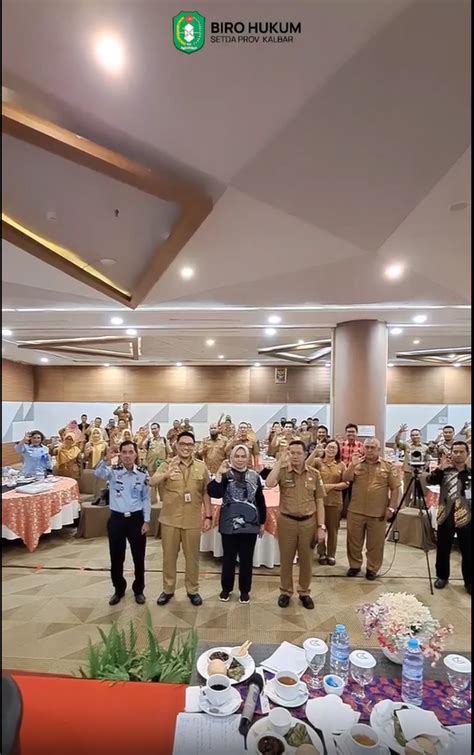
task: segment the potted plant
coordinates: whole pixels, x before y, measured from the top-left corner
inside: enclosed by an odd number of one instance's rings
[[[454,629],[451,624],[441,628],[440,622],[432,616],[431,611],[412,594],[400,593],[382,593],[374,603],[366,603],[357,609],[362,621],[365,637],[375,636],[383,652],[388,659],[395,663],[401,664],[408,639],[413,638],[418,638],[424,656],[432,660],[432,666],[440,658],[446,636],[453,633]]]
[[[128,633],[113,623],[108,634],[99,629],[101,641],[95,647],[89,638],[88,647],[88,660],[86,669],[80,668],[81,678],[115,681],[155,682],[183,684],[189,683],[196,655],[197,645],[197,633],[192,629],[185,639],[178,638],[175,627],[166,649],[160,645],[155,636],[149,611],[146,613],[146,625],[147,645],[140,650],[137,641],[137,630],[131,620]]]

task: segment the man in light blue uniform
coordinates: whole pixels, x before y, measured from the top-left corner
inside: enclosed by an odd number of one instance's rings
[[[123,572],[127,539],[130,545],[135,571],[135,579],[132,586],[136,603],[145,604],[144,590],[146,535],[149,527],[151,508],[150,500],[149,477],[147,470],[135,465],[138,455],[136,443],[125,441],[120,444],[120,463],[112,467],[110,463],[116,451],[110,447],[107,451],[105,460],[100,461],[95,470],[95,476],[108,481],[110,514],[107,526],[111,564],[111,577],[115,591],[108,604],[115,605],[120,602],[125,593],[127,585]]]
[[[15,446],[15,452],[20,453],[23,459],[22,474],[26,477],[35,476],[39,474],[45,475],[52,472],[52,461],[42,432],[35,430],[30,433],[26,433],[22,441],[18,442]]]

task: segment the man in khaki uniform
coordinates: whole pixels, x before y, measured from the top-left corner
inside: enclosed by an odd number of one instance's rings
[[[163,591],[157,600],[159,606],[167,604],[174,594],[176,585],[176,566],[181,544],[183,549],[185,560],[185,585],[188,597],[193,605],[198,606],[202,604],[202,599],[199,593],[199,553],[203,507],[205,512],[204,531],[210,530],[212,519],[211,504],[207,489],[209,474],[203,461],[194,459],[195,438],[191,433],[184,431],[178,435],[176,443],[177,456],[160,466],[159,471],[150,479],[150,485],[158,486],[162,505],[160,517],[163,554]]]
[[[367,580],[375,580],[382,564],[385,540],[386,522],[395,513],[398,502],[400,489],[400,476],[396,467],[390,462],[386,461],[380,457],[380,442],[373,437],[364,442],[365,458],[354,452],[350,463],[343,475],[343,481],[353,482],[351,499],[347,517],[347,552],[350,567],[346,575],[353,578],[359,574],[363,562],[362,551],[366,539],[367,566],[366,575]]]
[[[220,434],[224,436],[228,439],[231,439],[236,433],[236,428],[233,423],[230,415],[225,416],[224,422],[222,422],[224,415],[221,415],[218,421],[218,426]]]
[[[209,427],[209,436],[204,438],[199,448],[198,455],[205,463],[209,472],[215,476],[220,466],[226,457],[226,450],[227,440],[224,436],[220,435],[217,423],[212,423]]]
[[[269,448],[269,455],[278,459],[282,451],[289,448],[290,443],[295,440],[300,440],[299,436],[296,435],[295,429],[293,423],[290,421],[286,421],[283,427],[283,432],[274,436]]]
[[[129,409],[129,403],[123,403],[122,406],[118,406],[113,413],[117,417],[119,421],[124,420],[126,424],[126,428],[132,430],[133,417]]]
[[[307,469],[305,463],[305,447],[301,440],[290,441],[289,448],[282,451],[266,481],[266,486],[271,488],[279,484],[280,494],[278,529],[278,539],[280,551],[280,596],[277,603],[281,607],[288,607],[294,591],[293,578],[293,566],[294,558],[298,553],[299,569],[299,579],[297,590],[301,602],[306,609],[314,609],[314,603],[310,595],[310,588],[312,577],[313,553],[312,546],[316,530],[318,542],[323,542],[326,536],[324,498],[326,493],[319,472],[314,469]]]
[[[247,447],[250,454],[249,467],[257,471],[259,464],[259,458],[260,450],[258,441],[251,438],[248,429],[248,424],[245,422],[241,422],[239,426],[237,434],[230,440],[226,443],[226,455],[229,456],[233,448],[237,445],[243,445]]]
[[[394,444],[396,448],[404,451],[403,470],[403,488],[405,493],[413,476],[413,471],[410,465],[410,456],[412,451],[419,451],[422,455],[422,460],[428,465],[431,458],[428,450],[428,446],[422,442],[421,433],[419,429],[415,428],[410,431],[410,440],[407,442],[401,439],[406,433],[408,429],[408,425],[402,424],[394,439]],[[409,499],[404,500],[405,505],[412,504],[414,497],[414,486],[412,486]],[[420,479],[424,493],[426,493],[426,482],[421,476]]]

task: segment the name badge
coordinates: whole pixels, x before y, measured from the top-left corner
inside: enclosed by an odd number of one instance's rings
[[[192,501],[192,497],[191,493],[187,492],[185,492],[184,495],[184,499],[185,503],[191,503]]]
[[[468,487],[465,491],[465,498],[467,501],[471,501],[471,489],[469,488]]]

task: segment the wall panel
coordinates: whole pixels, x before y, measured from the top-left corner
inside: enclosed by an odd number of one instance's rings
[[[34,401],[35,385],[34,367],[29,365],[2,359],[2,401]]]

